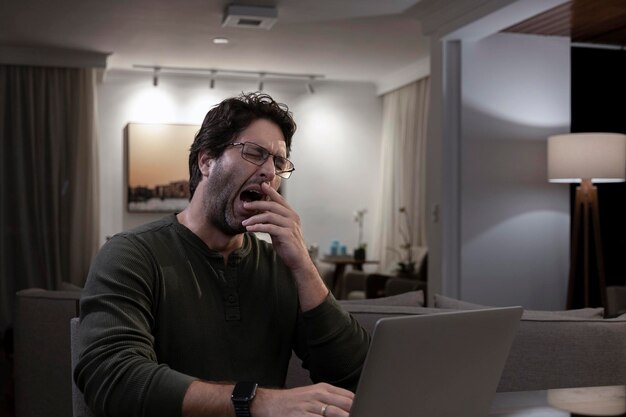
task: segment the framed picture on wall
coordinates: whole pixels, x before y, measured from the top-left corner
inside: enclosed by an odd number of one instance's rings
[[[189,176],[188,161],[189,149],[200,126],[198,125],[150,124],[128,123],[125,129],[126,148],[127,208],[129,212],[175,212],[183,210],[188,205],[189,195]]]

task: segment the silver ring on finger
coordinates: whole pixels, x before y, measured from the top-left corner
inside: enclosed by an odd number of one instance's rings
[[[321,416],[325,417],[325,414],[329,405],[327,404],[323,404],[321,410],[320,415],[321,413]]]

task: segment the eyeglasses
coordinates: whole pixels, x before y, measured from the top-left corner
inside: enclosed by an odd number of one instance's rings
[[[261,146],[251,142],[235,142],[228,145],[229,146],[242,146],[241,154],[242,158],[258,166],[263,165],[268,158],[272,155],[276,175],[287,180],[295,169],[295,168],[292,162],[285,158],[271,153],[268,150]]]

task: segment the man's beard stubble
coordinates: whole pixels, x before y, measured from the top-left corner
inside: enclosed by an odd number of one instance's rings
[[[207,179],[203,200],[205,213],[208,222],[227,235],[234,236],[245,232],[246,230],[242,224],[234,218],[233,206],[231,204],[231,196],[236,200],[237,185],[234,179],[235,176],[233,171],[229,172],[223,169],[221,162],[218,158],[215,168]]]

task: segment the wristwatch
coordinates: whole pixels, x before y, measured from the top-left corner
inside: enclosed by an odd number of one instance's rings
[[[237,382],[234,388],[231,396],[231,400],[234,406],[236,417],[251,417],[250,408],[250,404],[255,397],[258,384],[253,382]]]

